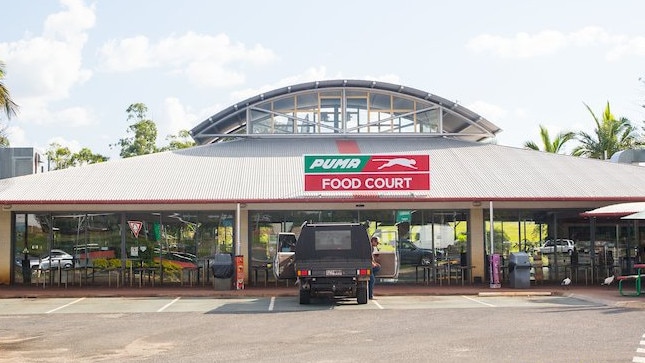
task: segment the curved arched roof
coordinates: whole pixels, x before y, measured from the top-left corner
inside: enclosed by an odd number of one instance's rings
[[[401,136],[445,136],[468,141],[481,141],[494,137],[501,129],[481,116],[458,104],[433,94],[416,89],[388,83],[364,80],[327,80],[304,83],[285,87],[260,94],[228,107],[200,123],[191,130],[192,137],[199,144],[212,143],[234,134],[241,137],[265,137],[269,136],[292,137],[323,134],[336,137],[346,133],[355,136],[376,133]]]

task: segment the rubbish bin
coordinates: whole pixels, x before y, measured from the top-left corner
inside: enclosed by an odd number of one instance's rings
[[[228,290],[232,289],[232,278],[234,270],[232,254],[215,254],[209,261],[211,270],[214,277],[214,282],[213,282],[215,290]]]
[[[509,282],[511,288],[530,288],[530,271],[531,265],[529,259],[529,254],[522,252],[515,253],[511,253],[509,257]]]

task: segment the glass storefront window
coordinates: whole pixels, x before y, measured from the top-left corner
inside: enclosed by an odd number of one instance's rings
[[[404,282],[416,281],[419,266],[443,263],[447,262],[461,264],[461,253],[466,251],[468,235],[466,217],[467,213],[463,211],[439,213],[424,210],[412,211],[395,211],[391,210],[371,211],[337,211],[321,210],[317,211],[255,211],[249,214],[250,219],[249,232],[251,239],[250,251],[252,267],[261,268],[272,263],[275,257],[278,235],[282,232],[290,232],[298,236],[303,222],[317,223],[336,222],[351,222],[364,224],[369,234],[379,236],[381,250],[392,252],[398,250],[400,267],[397,280]],[[405,215],[405,222],[400,215]]]
[[[14,252],[16,263],[14,270],[14,282],[53,284],[68,283],[84,285],[103,284],[132,283],[132,275],[147,273],[148,283],[182,283],[187,269],[198,271],[202,278],[208,279],[207,263],[210,257],[217,253],[233,253],[233,211],[219,212],[172,212],[84,213],[15,214],[14,233]],[[33,272],[28,276],[23,274],[22,265],[27,250]]]

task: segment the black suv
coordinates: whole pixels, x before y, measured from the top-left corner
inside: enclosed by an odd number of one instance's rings
[[[366,228],[362,225],[357,223],[327,224],[309,224],[305,223],[297,240],[295,251],[295,269],[300,285],[299,304],[310,304],[310,298],[324,295],[356,297],[358,304],[366,304],[368,300],[368,284],[371,272],[372,250]]]

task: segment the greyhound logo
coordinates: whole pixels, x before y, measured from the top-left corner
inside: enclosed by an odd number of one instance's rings
[[[416,160],[414,159],[400,158],[394,158],[392,159],[374,159],[374,161],[385,162],[387,162],[386,163],[378,167],[378,171],[379,170],[396,166],[400,166],[416,170],[417,169],[416,164]]]

